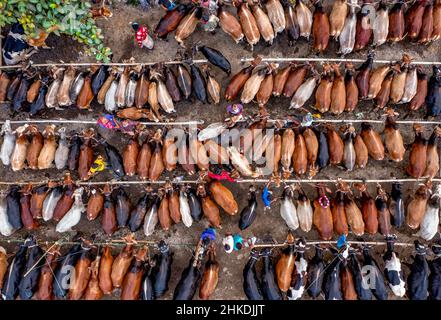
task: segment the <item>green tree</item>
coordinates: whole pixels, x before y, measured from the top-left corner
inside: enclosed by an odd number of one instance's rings
[[[88,1],[74,0],[0,0],[0,27],[17,22],[21,23],[28,39],[35,39],[41,36],[42,32],[48,34],[52,32],[57,35],[64,34],[69,36],[77,41],[86,45],[86,53],[95,56],[98,61],[109,62],[111,53],[110,48],[104,46],[102,31],[97,26],[90,10],[91,5]]]

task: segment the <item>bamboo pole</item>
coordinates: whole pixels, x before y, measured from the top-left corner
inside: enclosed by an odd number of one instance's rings
[[[168,180],[159,180],[155,181],[143,180],[134,180],[126,181],[122,180],[100,181],[84,181],[78,180],[73,182],[75,185],[80,186],[113,185],[147,185],[151,184],[158,185],[164,184],[168,182],[174,184],[194,184],[203,183],[203,180],[189,180],[172,179]],[[427,181],[427,179],[405,178],[399,179],[395,179],[367,179],[366,180],[360,179],[290,179],[280,180],[281,183],[336,183],[340,182],[355,183],[394,183],[392,182],[403,183],[418,182],[422,183]],[[33,181],[0,181],[0,185],[41,185],[46,184],[49,182],[54,182],[58,181],[62,182],[62,179],[45,179],[47,180]],[[274,182],[274,179],[265,179],[238,179],[234,182],[239,183],[257,184]],[[441,178],[432,178],[431,182],[441,182]]]
[[[98,245],[102,246],[106,245],[117,246],[124,246],[129,243],[133,243],[135,245],[141,245],[156,246],[158,241],[139,240],[135,240],[132,242],[127,241],[123,239],[110,239],[107,241],[103,241],[89,242],[93,245]],[[42,241],[37,239],[37,243],[47,245],[52,245],[57,244],[61,246],[64,245],[74,245],[82,242],[77,241],[65,241],[61,239],[53,241]],[[361,245],[382,246],[387,245],[387,241],[352,241],[350,240],[345,242],[352,245]],[[286,242],[281,243],[261,243],[248,246],[251,248],[265,248],[270,247],[274,248],[283,247],[287,246],[290,243]],[[305,241],[307,245],[332,244],[336,244],[336,241],[313,240],[309,241]],[[23,243],[25,239],[1,239],[0,242],[7,243]],[[172,243],[172,242],[168,245],[175,246],[196,246],[198,243]],[[394,246],[412,247],[415,245],[412,243],[394,242]]]
[[[159,62],[144,62],[122,63],[123,62],[117,63],[110,63],[88,62],[82,63],[32,63],[31,66],[35,68],[43,67],[56,66],[62,67],[67,66],[85,67],[90,66],[102,66],[100,65],[109,66],[149,66],[157,64]],[[180,60],[173,61],[166,61],[162,63],[166,65],[175,65],[184,63],[186,61]],[[22,68],[22,65],[14,65],[10,66],[0,66],[0,69],[15,69]],[[206,63],[209,61],[205,59],[200,59],[198,60],[192,60],[193,63],[198,64]]]
[[[2,34],[2,29],[0,26],[0,69],[3,65],[3,60],[2,45],[2,37],[1,32]]]
[[[364,179],[366,180],[360,179],[290,179],[280,180],[280,182],[285,183],[336,183],[340,181],[350,183],[389,183],[396,182],[400,183],[411,182],[424,182],[428,179],[405,178],[397,179],[392,178],[390,179]],[[242,183],[266,183],[274,181],[274,179],[239,179],[235,182]],[[433,182],[441,182],[441,178],[434,178],[430,180]]]
[[[370,123],[385,123],[385,120],[375,120],[353,119],[314,119],[313,122],[320,123],[365,123],[363,122]],[[396,120],[395,123],[400,124],[420,124],[427,125],[432,124],[441,125],[441,121],[437,121],[415,120]]]
[[[313,118],[311,123],[346,123],[350,124],[355,123],[373,123],[384,124],[386,120],[366,119],[335,119],[317,118]],[[395,120],[395,123],[400,124],[409,124],[434,125],[441,125],[441,121],[433,121],[417,119],[412,120]],[[279,122],[290,123],[294,122],[294,120],[288,119],[268,119],[267,122],[270,123],[275,123]],[[245,119],[237,121],[240,122],[244,122],[247,120]]]
[[[38,123],[53,123],[76,124],[92,124],[96,126],[98,119],[94,120],[78,120],[56,119],[28,119],[26,120],[7,120],[0,121],[0,124],[4,124],[7,121],[11,124],[17,124]],[[144,125],[159,126],[167,126],[190,125],[197,125],[204,124],[204,120],[199,120],[197,121],[188,121],[166,122],[145,122],[141,121],[138,123]]]
[[[107,241],[102,241],[102,240],[94,242],[88,242],[93,245],[106,246],[104,245],[115,246],[125,246],[130,242],[122,239],[110,239]],[[57,240],[48,241],[42,240],[37,239],[37,243],[47,245],[47,246],[57,244],[61,246],[64,245],[73,245],[80,244],[80,241],[65,241],[61,239]],[[132,245],[139,245],[156,246],[158,241],[134,240]],[[0,243],[23,243],[26,239],[0,239]],[[195,243],[167,243],[168,245],[175,246],[195,246]]]
[[[35,124],[42,123],[83,124],[89,124],[96,125],[98,120],[72,120],[64,119],[58,118],[60,119],[34,119],[18,120],[0,120],[0,124],[4,124],[7,121],[11,124],[24,124],[31,123]],[[356,123],[376,123],[380,124],[385,123],[385,120],[365,119],[313,119],[313,123],[349,123],[347,124]],[[180,121],[172,122],[174,121],[156,122],[146,122],[140,121],[139,123],[143,125],[160,126],[168,126],[191,125],[201,125],[205,123],[204,120],[197,120],[195,121]],[[398,124],[406,124],[411,125],[415,124],[428,125],[441,125],[441,121],[433,121],[421,120],[418,119],[414,120],[396,120],[395,122]],[[280,121],[287,121],[288,123],[293,122],[288,120],[282,119],[270,119],[266,122],[273,123]]]
[[[366,59],[358,59],[336,58],[313,58],[291,57],[265,57],[267,58],[262,58],[261,62],[331,62],[344,63],[348,62],[353,63],[362,63],[366,61]],[[411,61],[410,64],[417,65],[441,65],[441,61]],[[393,64],[402,60],[390,60],[374,59],[372,63],[383,64]],[[241,62],[251,62],[255,60],[255,58],[241,58]]]
[[[387,245],[387,241],[346,241],[346,243],[350,244],[359,245],[363,245],[382,246]],[[255,244],[249,247],[252,248],[259,248],[274,247],[274,248],[287,246],[289,244],[286,242],[282,243],[277,243]],[[335,241],[306,241],[306,245],[330,244],[334,244],[337,242]],[[415,245],[412,243],[394,242],[394,245],[399,246],[408,247],[412,247]]]

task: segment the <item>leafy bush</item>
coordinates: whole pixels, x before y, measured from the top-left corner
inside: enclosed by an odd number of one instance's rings
[[[100,28],[97,27],[90,10],[91,5],[88,1],[74,0],[0,0],[0,27],[17,22],[22,23],[26,36],[31,39],[38,38],[41,31],[49,33],[53,32],[57,35],[64,34],[70,36],[77,41],[87,46],[86,53],[95,56],[97,60],[107,62],[110,60],[111,50],[103,44],[103,36]]]

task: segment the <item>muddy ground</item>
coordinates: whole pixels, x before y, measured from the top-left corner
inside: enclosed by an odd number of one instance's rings
[[[156,8],[147,12],[116,2],[113,6],[113,17],[107,20],[98,20],[105,37],[105,44],[111,48],[114,54],[113,61],[117,62],[134,57],[136,61],[145,62],[173,60],[179,47],[172,34],[166,41],[156,41],[154,51],[139,48],[135,44],[132,30],[128,22],[137,21],[153,29],[163,13],[162,9]],[[197,31],[185,42],[188,48],[200,41],[206,45],[221,50],[231,63],[233,75],[243,67],[239,59],[257,54],[275,57],[315,57],[306,41],[300,41],[292,47],[288,47],[286,36],[280,34],[271,48],[261,42],[251,51],[243,44],[235,44],[231,38],[218,29],[215,34],[208,34],[198,27]],[[171,244],[174,255],[170,288],[164,299],[170,299],[182,271],[190,259],[192,246],[182,244],[194,244],[203,230],[208,226],[207,221],[203,220],[188,229],[182,224],[176,225],[167,232],[158,229],[149,240],[157,240],[165,238]],[[227,255],[219,247],[218,258],[221,268],[218,287],[211,299],[245,299],[242,288],[242,270],[248,258],[248,250]],[[367,168],[346,172],[339,168],[329,167],[318,174],[317,178],[374,178],[406,177],[407,153],[405,159],[400,165],[386,160],[377,162],[370,159]],[[287,228],[279,214],[279,207],[276,201],[271,210],[263,213],[263,203],[259,200],[258,217],[253,225],[242,233],[243,237],[255,236],[262,237],[268,234],[277,241],[283,241],[286,236]],[[48,51],[44,50],[32,57],[33,62],[69,62],[88,61],[92,59],[81,54],[82,47],[73,41],[64,37],[51,36],[46,43],[55,49]],[[416,60],[439,60],[440,44],[436,43],[426,46],[416,45],[405,41],[398,44],[387,44],[376,50],[377,59],[399,59],[405,51]],[[222,101],[219,105],[204,105],[195,101],[178,103],[174,117],[177,121],[203,119],[207,125],[224,119],[226,103]],[[55,170],[37,171],[24,170],[15,174],[8,168],[1,167],[0,172],[3,181],[18,181],[54,179],[62,177],[62,173]],[[92,112],[73,110],[46,112],[40,117],[49,119],[58,118],[86,120],[97,117],[103,110],[103,106],[94,103]],[[272,98],[268,106],[268,110],[273,118],[283,118],[292,113],[288,110],[289,100]],[[88,235],[96,234],[97,239],[106,239],[101,230],[99,219],[89,223],[84,216],[80,223],[74,228]],[[222,212],[222,229],[218,230],[218,240],[228,232],[238,232],[238,216],[231,217]],[[249,185],[225,183],[233,192],[241,210],[246,204]],[[112,144],[121,151],[128,138],[120,133],[109,132],[99,129],[98,131]],[[53,222],[40,227],[36,233],[39,239],[51,240],[59,238]],[[357,108],[358,116],[370,119],[379,119],[383,111],[373,110],[371,102]],[[411,243],[415,240],[410,229],[396,230],[399,241]],[[414,137],[411,126],[403,124],[400,128],[407,145],[412,143]],[[3,105],[1,119],[27,119],[27,114],[11,115],[7,105]],[[421,119],[424,112],[408,115],[405,107],[401,106],[396,109],[400,114],[400,118]],[[396,248],[403,260],[409,263],[413,248]],[[412,195],[417,186],[416,182],[403,185],[406,200]],[[139,187],[127,187],[134,203],[140,196],[143,190]],[[229,78],[217,69],[213,68],[217,80],[225,87]],[[337,57],[338,44],[332,42],[325,57]],[[305,236],[310,240],[319,239],[315,231],[305,234],[296,230],[296,236]],[[303,186],[311,200],[316,196],[313,186]],[[381,255],[384,247],[373,248],[378,262],[382,265]],[[253,114],[258,110],[255,104],[246,105],[246,114]],[[95,179],[100,181],[113,178],[107,171]],[[129,233],[127,229],[116,232],[112,237],[118,238]],[[366,58],[366,51],[349,55],[354,58]],[[69,125],[68,130],[83,130],[85,125]],[[366,236],[362,238],[366,240],[383,239],[380,235]],[[136,235],[137,239],[146,239],[140,230]],[[375,185],[371,184],[370,189],[372,195],[376,194]],[[274,189],[274,195],[279,196],[282,189]],[[15,250],[16,246],[9,243],[8,249]],[[382,130],[383,125],[374,125],[375,129]],[[107,299],[119,297],[117,292]],[[426,131],[428,136],[433,128],[428,127]],[[383,187],[390,192],[390,184]],[[341,117],[354,117],[345,113]],[[348,239],[356,239],[351,234]],[[16,235],[23,236],[24,231]],[[307,254],[313,254],[313,248]],[[103,152],[99,147],[96,152]],[[404,268],[407,277],[408,269]]]

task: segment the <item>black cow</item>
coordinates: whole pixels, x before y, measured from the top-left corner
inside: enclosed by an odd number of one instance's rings
[[[27,59],[39,50],[35,47],[30,47],[25,40],[24,30],[21,24],[15,22],[12,26],[7,36],[2,49],[3,59],[7,65],[15,65]]]
[[[431,272],[429,278],[429,287],[430,295],[431,299],[436,300],[441,300],[441,238],[436,245],[432,246],[432,251],[436,256],[429,264]]]
[[[426,259],[426,248],[421,244],[417,241],[415,241],[416,254],[413,258],[414,262],[411,264],[410,269],[411,271],[407,279],[408,288],[409,296],[410,300],[427,300],[428,296],[429,276],[429,267],[428,263]]]

